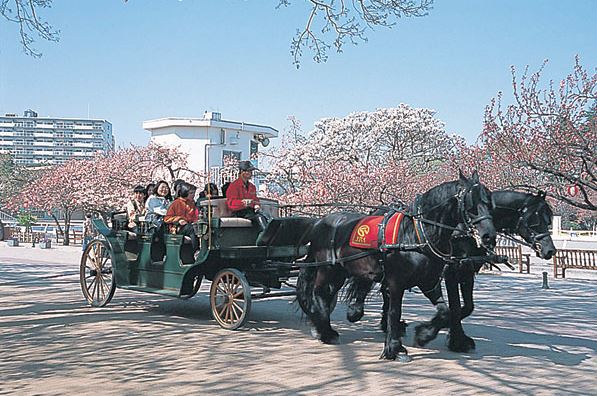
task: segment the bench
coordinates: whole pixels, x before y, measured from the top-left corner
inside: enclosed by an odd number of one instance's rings
[[[508,262],[514,265],[518,264],[519,273],[525,273],[530,274],[530,254],[522,252],[522,246],[518,244],[514,246],[497,246],[494,250],[495,254],[504,256],[508,257]]]
[[[565,279],[566,269],[572,268],[575,269],[580,269],[597,270],[597,250],[564,249],[558,249],[553,258],[554,270],[554,277],[556,278],[560,277]]]
[[[81,245],[83,241],[83,233],[80,231],[78,231],[71,229],[69,231],[69,243],[72,244]],[[59,244],[63,244],[64,240],[64,232],[61,232],[57,231],[56,234],[56,243]]]

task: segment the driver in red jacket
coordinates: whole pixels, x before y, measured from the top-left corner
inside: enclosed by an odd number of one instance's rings
[[[260,202],[256,192],[256,188],[254,184],[249,181],[255,168],[250,161],[240,161],[239,166],[239,178],[230,184],[226,192],[227,205],[235,217],[241,217],[249,219],[263,231],[267,225],[267,219],[260,211]]]

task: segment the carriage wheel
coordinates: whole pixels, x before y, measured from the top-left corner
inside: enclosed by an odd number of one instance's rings
[[[108,304],[113,297],[116,287],[113,271],[113,263],[111,251],[108,245],[104,242],[100,240],[92,240],[84,251],[80,266],[80,282],[83,294],[90,305],[96,307],[102,307]]]
[[[212,282],[210,290],[210,303],[213,316],[220,326],[226,329],[233,330],[243,326],[247,319],[251,308],[251,293],[250,286],[244,275],[239,271],[235,269],[224,269],[217,273]]]

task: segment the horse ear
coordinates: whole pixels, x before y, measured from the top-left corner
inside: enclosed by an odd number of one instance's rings
[[[471,177],[473,183],[479,183],[480,181],[479,175],[477,170],[474,170]]]
[[[538,197],[543,198],[541,199],[545,199],[547,194],[547,192],[542,190],[539,190],[538,193]]]
[[[468,181],[468,180],[464,174],[463,173],[461,169],[459,169],[459,178],[461,182],[467,183]]]

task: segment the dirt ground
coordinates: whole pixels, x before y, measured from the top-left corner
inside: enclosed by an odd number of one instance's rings
[[[476,288],[476,311],[465,322],[465,331],[476,340],[477,348],[473,354],[450,353],[445,344],[446,333],[424,348],[412,347],[413,322],[431,317],[434,308],[419,294],[407,292],[403,316],[410,324],[405,342],[414,361],[407,364],[378,360],[385,336],[378,329],[381,302],[378,295],[372,296],[367,306],[367,314],[360,323],[352,324],[345,320],[345,305],[339,304],[331,319],[341,336],[340,345],[323,345],[310,336],[310,329],[290,297],[255,302],[246,328],[236,331],[222,330],[211,317],[206,282],[198,296],[186,301],[118,289],[112,302],[106,308],[89,308],[84,302],[78,283],[79,247],[42,250],[28,246],[13,248],[0,243],[0,395],[34,395],[92,394],[99,395],[208,394],[234,395],[255,394],[374,394],[477,395],[481,394],[594,395],[597,388],[597,281],[590,279],[550,280],[550,290],[542,290],[540,274],[522,275],[511,273],[478,276]]]

